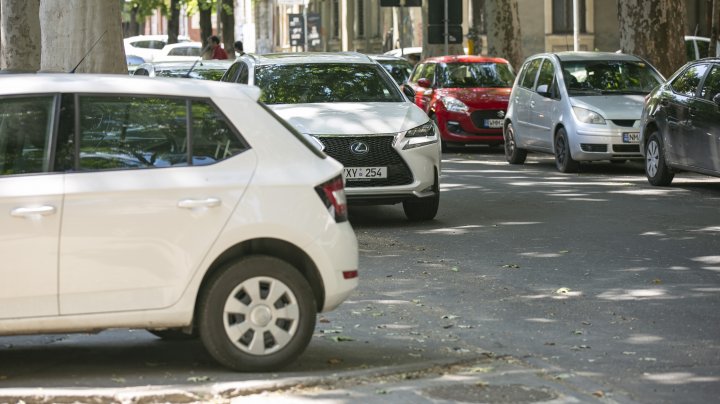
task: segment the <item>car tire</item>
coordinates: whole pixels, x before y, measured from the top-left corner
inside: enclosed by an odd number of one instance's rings
[[[665,159],[663,145],[659,132],[655,131],[650,136],[645,149],[645,169],[647,178],[649,183],[655,186],[666,186],[670,185],[674,177],[674,174],[668,166]]]
[[[580,163],[572,158],[570,150],[570,146],[566,132],[563,128],[559,128],[555,137],[555,160],[557,169],[561,172],[566,173],[573,173],[578,172]]]
[[[170,328],[166,329],[159,330],[151,329],[147,329],[148,332],[166,341],[181,341],[194,339],[198,337],[197,333],[193,333],[189,334],[185,332],[180,328]]]
[[[285,261],[274,257],[262,255],[252,255],[233,262],[216,273],[207,283],[199,300],[198,319],[199,334],[207,351],[221,364],[234,370],[255,372],[276,370],[295,360],[305,349],[310,342],[316,321],[317,307],[311,287],[297,269]]]
[[[524,149],[518,148],[515,139],[514,129],[512,123],[509,123],[503,132],[504,140],[504,144],[505,156],[508,163],[513,164],[524,164],[527,156],[527,151]]]
[[[403,209],[407,218],[412,221],[425,221],[434,219],[437,214],[439,207],[440,194],[439,189],[439,180],[436,173],[434,189],[435,194],[431,197],[417,198],[407,200],[403,202]]]

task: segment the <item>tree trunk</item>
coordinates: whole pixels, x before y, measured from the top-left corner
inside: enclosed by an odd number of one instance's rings
[[[93,73],[109,73],[128,74],[123,44],[121,20],[121,4],[116,0],[42,0],[39,14],[42,27],[42,70],[70,72],[79,64],[76,72]]]
[[[472,23],[471,28],[474,35],[474,54],[478,55],[483,54],[483,49],[481,35],[485,33],[485,13],[484,15],[485,0],[471,0],[472,8]]]
[[[718,34],[719,34],[720,27],[717,26],[720,24],[720,0],[712,0],[711,14],[710,39],[709,56],[720,56],[720,55],[717,51]]]
[[[686,62],[686,56],[683,38],[685,30],[686,9],[685,2],[674,0],[618,0],[618,16],[620,36],[620,45],[622,52],[633,54],[643,57],[656,67],[666,78]]]
[[[446,53],[444,44],[428,44],[428,31],[427,24],[423,24],[423,29],[425,30],[422,35],[423,39],[422,53],[421,60],[430,57],[447,55],[460,55],[464,54],[463,44],[448,44],[448,50]],[[423,0],[422,5],[422,21],[429,21],[428,13],[429,5],[429,0]],[[407,42],[404,42],[402,46],[407,47],[409,46]]]
[[[204,48],[208,47],[208,38],[213,34],[212,29],[212,22],[211,18],[212,14],[212,5],[209,1],[204,5],[200,5],[199,15],[199,19],[201,40]]]
[[[40,0],[0,0],[2,11],[0,18],[0,41],[2,45],[0,49],[0,68],[12,70],[30,71],[34,72],[39,70],[41,66],[41,39],[40,20],[38,14],[40,6]]]
[[[485,19],[487,35],[488,49],[487,54],[503,58],[509,61],[515,69],[519,69],[523,61],[521,42],[521,32],[518,8],[518,0],[495,0],[495,1],[485,1]]]
[[[140,35],[140,25],[137,20],[138,16],[138,7],[135,3],[130,10],[130,18],[128,22],[127,30],[124,36],[128,37]]]
[[[168,44],[173,44],[178,42],[179,29],[180,11],[180,0],[171,0],[170,5],[170,10],[168,21]]]
[[[222,0],[219,6],[222,9],[221,14],[222,35],[221,39],[225,49],[228,54],[230,59],[234,59],[234,44],[235,40],[234,33],[234,0]]]

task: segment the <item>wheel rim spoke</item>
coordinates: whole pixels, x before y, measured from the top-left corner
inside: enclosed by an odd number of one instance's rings
[[[240,339],[242,338],[247,331],[251,328],[249,323],[246,321],[240,324],[230,325],[226,325],[226,330],[228,337],[234,344],[238,344]]]

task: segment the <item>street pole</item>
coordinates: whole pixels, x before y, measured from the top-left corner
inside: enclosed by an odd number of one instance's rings
[[[579,17],[578,0],[573,0],[573,48],[575,52],[579,52]]]
[[[303,18],[304,24],[303,22],[304,40],[304,52],[308,52],[308,48],[307,21],[307,10],[309,2],[309,0],[305,0],[303,6]]]
[[[449,20],[448,11],[449,11],[448,4],[448,0],[444,0],[444,54],[447,55],[449,54],[449,33],[448,18]]]
[[[399,42],[401,53],[401,57],[404,57],[404,46],[403,42],[404,30],[404,10],[406,2],[406,0],[400,0],[399,5],[400,3],[400,24],[399,22],[400,28]]]

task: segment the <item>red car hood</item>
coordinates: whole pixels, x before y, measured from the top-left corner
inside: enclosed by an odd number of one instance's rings
[[[448,96],[456,98],[472,108],[477,108],[486,109],[491,108],[506,109],[509,99],[511,88],[440,88],[435,91],[436,97]]]

